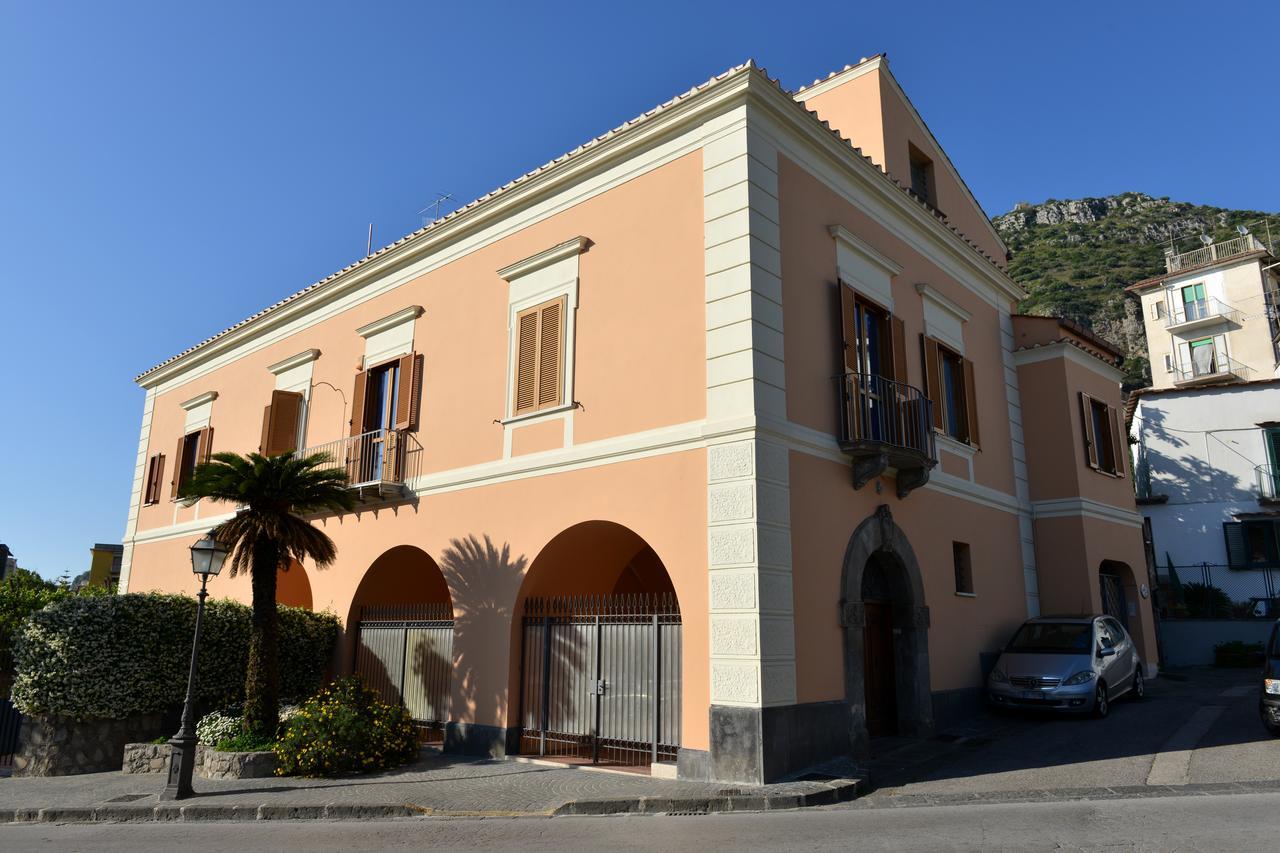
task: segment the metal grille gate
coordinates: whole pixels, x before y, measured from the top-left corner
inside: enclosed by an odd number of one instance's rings
[[[681,618],[674,594],[537,598],[526,600],[523,620],[521,688],[521,753],[589,758],[592,762],[632,765],[675,760],[681,740]]]
[[[379,694],[385,702],[404,705],[427,739],[440,732],[450,717],[450,696],[453,665],[453,643],[454,623],[451,604],[443,603],[362,607],[358,631],[355,671],[365,685]]]
[[[1127,630],[1128,626],[1128,616],[1122,580],[1116,575],[1109,572],[1099,572],[1100,591],[1103,613],[1117,619]]]

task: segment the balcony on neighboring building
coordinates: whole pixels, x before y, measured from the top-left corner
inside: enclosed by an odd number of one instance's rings
[[[853,484],[856,490],[890,468],[896,469],[897,491],[900,497],[925,484],[936,461],[932,403],[919,388],[875,374],[847,373],[836,377],[838,404],[838,439],[841,449],[852,458]]]
[[[1171,333],[1181,333],[1222,322],[1239,323],[1240,315],[1235,308],[1215,298],[1204,298],[1188,301],[1173,300],[1171,308],[1165,317],[1165,328]]]
[[[1255,251],[1266,251],[1266,246],[1250,233],[1221,242],[1212,243],[1188,252],[1174,254],[1171,250],[1166,250],[1166,273],[1173,273],[1213,263]]]
[[[1259,503],[1280,503],[1280,468],[1269,465],[1257,465],[1255,471],[1258,499]]]
[[[301,456],[323,453],[329,457],[330,463],[324,468],[335,468],[345,472],[348,479],[347,487],[355,492],[360,503],[389,502],[406,498],[408,494],[406,483],[418,473],[422,449],[415,436],[407,430],[378,429],[308,448],[300,452]]]
[[[1213,352],[1210,347],[1203,357],[1194,352],[1190,360],[1185,362],[1179,361],[1173,365],[1174,386],[1183,387],[1238,381],[1248,381],[1252,372],[1250,368],[1224,355]]]

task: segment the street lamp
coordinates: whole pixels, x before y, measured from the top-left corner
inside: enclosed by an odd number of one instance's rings
[[[174,800],[186,798],[193,794],[192,780],[197,739],[194,718],[194,696],[201,625],[209,577],[218,575],[229,552],[228,548],[216,538],[212,530],[190,547],[193,571],[201,580],[195,623],[186,697],[179,731],[169,742],[171,749],[167,782],[159,800]]]

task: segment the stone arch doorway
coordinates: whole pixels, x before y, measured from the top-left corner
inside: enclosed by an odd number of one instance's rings
[[[929,616],[920,568],[907,537],[895,523],[887,505],[882,505],[856,529],[846,550],[842,576],[842,617],[844,641],[845,696],[849,707],[850,743],[855,757],[868,755],[870,736],[891,733],[920,737],[932,733],[933,720],[928,651]]]

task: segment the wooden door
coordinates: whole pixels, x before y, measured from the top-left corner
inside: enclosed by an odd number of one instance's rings
[[[865,601],[864,652],[864,678],[867,728],[871,737],[895,734],[897,717],[892,618],[892,606],[886,601]]]

